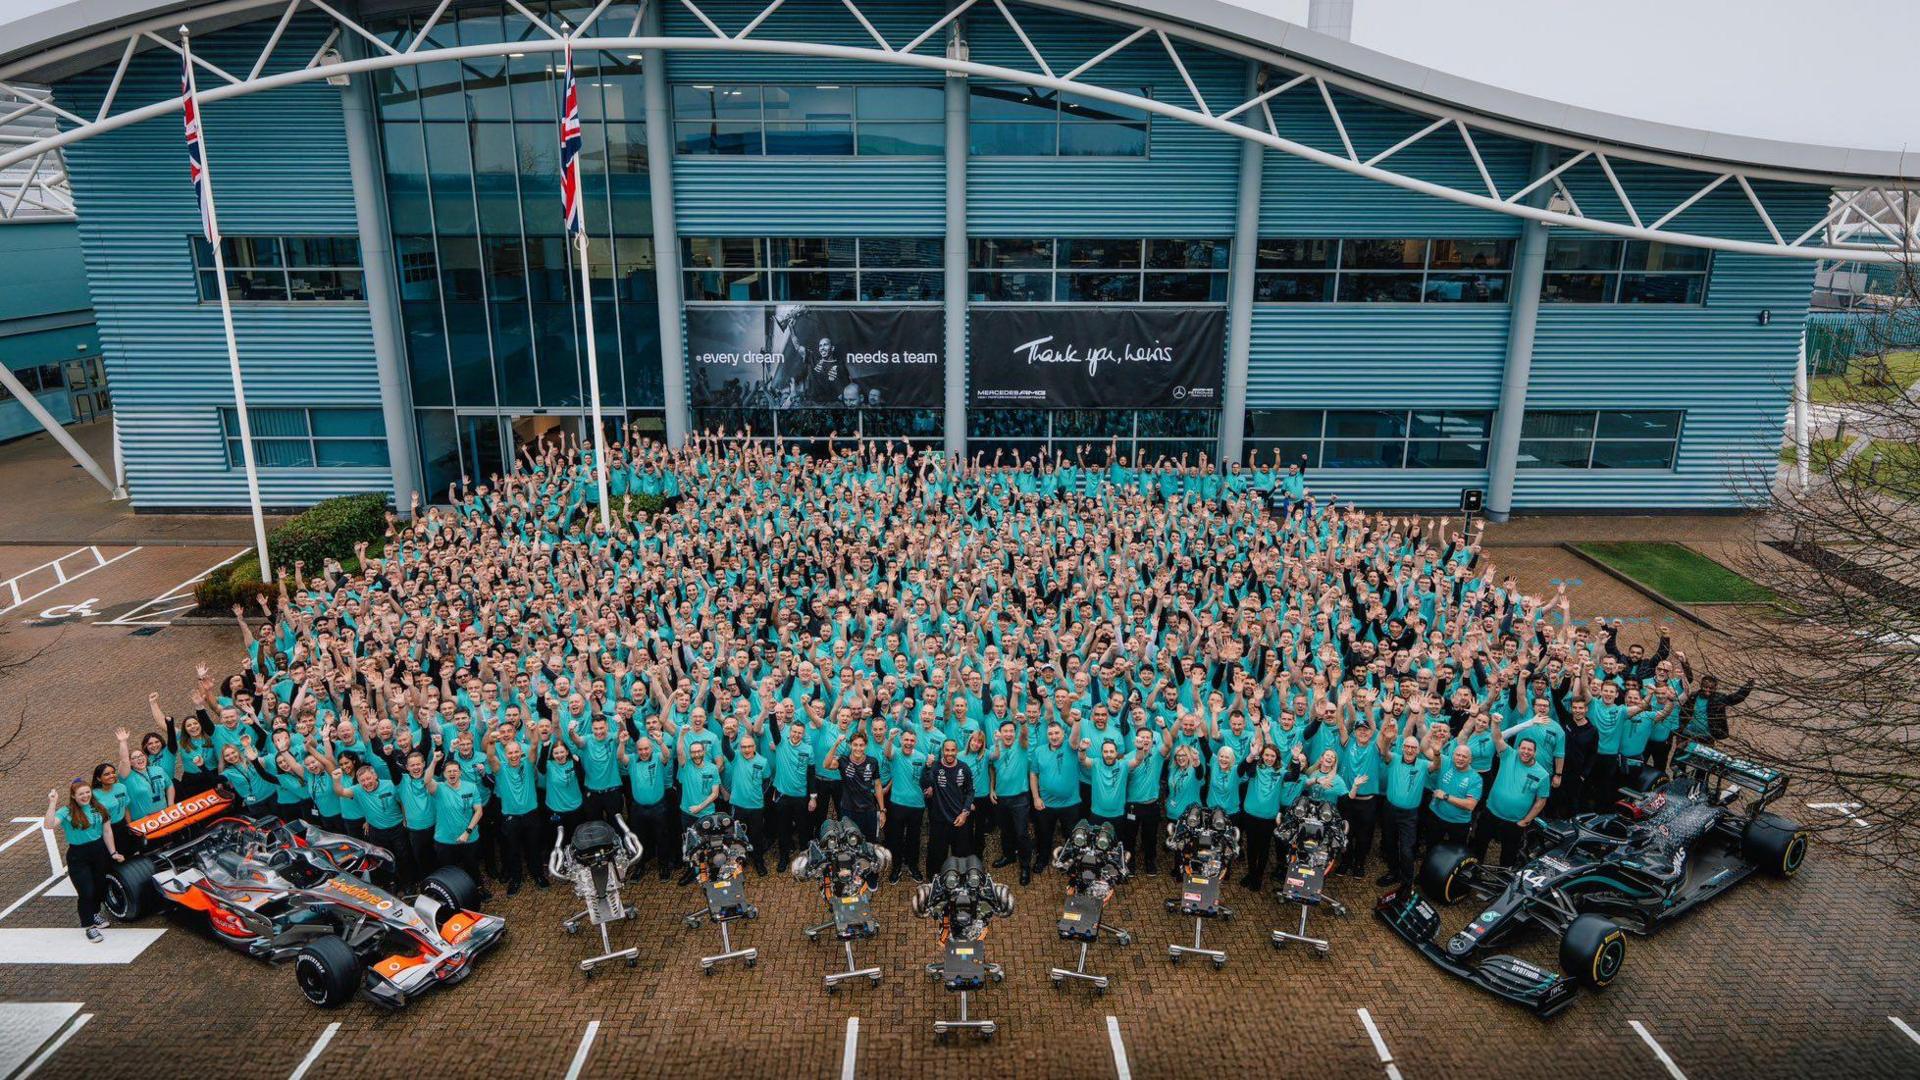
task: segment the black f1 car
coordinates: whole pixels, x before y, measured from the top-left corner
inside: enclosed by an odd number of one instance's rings
[[[1579,986],[1601,989],[1616,980],[1626,956],[1625,932],[1644,935],[1759,871],[1790,878],[1804,862],[1809,838],[1797,824],[1764,809],[1784,792],[1788,779],[1777,771],[1694,744],[1675,757],[1672,778],[1644,793],[1629,793],[1613,812],[1583,814],[1567,821],[1538,821],[1523,863],[1511,869],[1483,864],[1457,846],[1437,845],[1426,855],[1415,887],[1383,895],[1375,911],[1393,930],[1442,968],[1546,1018],[1570,1006]],[[1483,955],[1531,925],[1559,935],[1561,975],[1510,955]],[[1441,921],[1434,904],[1451,904],[1473,894],[1486,906],[1443,946],[1435,942]],[[1736,809],[1743,791],[1751,796]]]
[[[148,842],[176,835],[181,839],[111,867],[105,886],[105,908],[117,920],[131,921],[160,909],[163,901],[201,916],[216,939],[254,957],[275,962],[292,961],[300,991],[315,1006],[335,1008],[361,993],[378,1004],[398,1008],[431,989],[465,980],[476,957],[498,943],[506,928],[503,918],[474,911],[476,884],[466,872],[451,866],[427,874],[416,897],[406,901],[370,883],[366,876],[391,867],[393,854],[373,844],[294,821],[230,814],[231,795],[216,788],[132,824]]]

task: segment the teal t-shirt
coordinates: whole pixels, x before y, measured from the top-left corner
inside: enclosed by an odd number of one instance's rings
[[[533,812],[538,804],[539,795],[536,770],[532,759],[523,755],[518,766],[511,764],[502,756],[499,769],[494,777],[494,787],[500,802],[500,809],[503,814],[517,816]]]
[[[1470,798],[1477,799],[1481,796],[1483,785],[1481,777],[1470,765],[1464,769],[1458,768],[1449,760],[1441,767],[1434,790],[1435,795],[1430,805],[1435,815],[1441,820],[1455,824],[1463,824],[1471,819],[1471,810],[1463,809],[1441,798],[1442,794],[1456,798]]]
[[[989,753],[993,773],[992,784],[992,793],[1002,799],[1027,794],[1029,790],[1030,762],[1028,752],[1016,742],[1012,746],[1004,746],[996,743]]]
[[[712,795],[720,782],[721,775],[719,766],[709,758],[698,765],[691,762],[682,765],[678,771],[678,782],[681,792],[680,810],[684,813],[695,813],[694,808]],[[715,813],[715,807],[710,803],[698,812],[698,816],[707,816]]]
[[[747,810],[756,810],[764,808],[765,788],[771,769],[770,760],[763,755],[757,755],[751,759],[739,755],[728,762],[727,788],[730,801],[734,807]]]
[[[925,800],[922,785],[922,771],[930,758],[917,749],[911,754],[895,746],[889,753],[885,761],[886,778],[889,802],[904,808],[924,808]]]
[[[1038,782],[1039,794],[1048,809],[1062,809],[1076,806],[1080,803],[1079,786],[1079,765],[1077,756],[1064,742],[1058,749],[1042,746],[1030,752],[1031,769]]]
[[[1124,759],[1129,764],[1127,798],[1128,803],[1151,803],[1160,798],[1164,756],[1156,747],[1148,750],[1144,760],[1135,762],[1138,751],[1127,754]]]
[[[399,798],[393,785],[386,781],[379,781],[371,793],[358,783],[353,784],[350,790],[351,797],[370,826],[379,829],[388,829],[401,825],[404,815]]]
[[[1538,800],[1551,792],[1551,770],[1538,756],[1532,765],[1524,765],[1519,759],[1517,749],[1509,748],[1501,757],[1500,767],[1487,800],[1488,812],[1504,821],[1516,823],[1527,814]]]
[[[83,827],[76,827],[71,820],[71,807],[62,807],[57,813],[57,819],[60,823],[65,837],[69,845],[83,844],[100,840],[105,826],[105,820],[98,810],[91,804],[81,807],[83,816],[87,824]]]
[[[1390,804],[1399,809],[1406,810],[1418,809],[1424,795],[1426,777],[1431,764],[1426,757],[1417,754],[1413,762],[1407,762],[1397,755],[1386,767],[1385,794]]]
[[[457,784],[440,782],[434,794],[435,819],[433,840],[438,844],[461,844],[460,835],[467,832],[466,842],[474,842],[478,837],[478,825],[469,833],[468,826],[475,808],[483,805],[483,798],[477,785],[464,779]]]
[[[579,772],[576,760],[571,758],[564,763],[549,759],[545,764],[545,801],[549,810],[559,813],[567,813],[580,808],[584,800],[579,781]]]
[[[434,809],[432,799],[423,780],[407,774],[400,779],[397,786],[407,828],[418,831],[431,828],[434,823]]]
[[[636,804],[643,807],[657,806],[665,797],[670,770],[665,755],[656,747],[655,753],[643,761],[636,755],[631,756],[627,767],[629,788]]]
[[[1124,816],[1127,799],[1128,781],[1128,762],[1123,757],[1110,765],[1099,759],[1093,759],[1089,770],[1090,802],[1091,813],[1099,817],[1116,818]],[[1098,750],[1099,744],[1097,739],[1094,750]]]

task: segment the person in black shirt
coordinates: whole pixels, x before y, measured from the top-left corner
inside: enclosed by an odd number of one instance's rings
[[[974,777],[968,765],[958,759],[958,744],[951,738],[943,742],[939,761],[923,771],[923,792],[929,813],[930,828],[927,866],[930,873],[937,872],[949,855],[964,857],[974,854],[970,832],[966,827],[971,817],[973,805]]]
[[[841,774],[839,793],[839,813],[842,818],[853,822],[870,841],[879,841],[879,827],[884,824],[884,812],[879,809],[877,787],[880,774],[878,762],[867,755],[868,739],[864,732],[854,732],[849,741],[849,754],[844,762],[833,756],[829,756],[827,769],[838,769]]]

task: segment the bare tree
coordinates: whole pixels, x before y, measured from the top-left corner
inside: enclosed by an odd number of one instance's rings
[[[6,628],[0,625],[0,702],[15,702],[12,717],[0,715],[0,778],[4,778],[24,763],[28,752],[28,744],[25,735],[26,707],[20,695],[7,692],[7,684],[17,675],[17,671],[39,655],[39,650],[32,654],[16,657],[9,655],[5,647]]]
[[[1799,816],[1833,845],[1899,878],[1909,912],[1920,917],[1920,387],[1897,385],[1887,358],[1920,342],[1920,288],[1912,261],[1896,266],[1896,288],[1865,318],[1868,351],[1849,366],[1839,417],[1855,446],[1813,457],[1817,472],[1808,488],[1778,484],[1742,571],[1777,594],[1777,611],[1737,627],[1732,665],[1757,688],[1734,735],[1741,751],[1789,772],[1804,800],[1837,805]]]

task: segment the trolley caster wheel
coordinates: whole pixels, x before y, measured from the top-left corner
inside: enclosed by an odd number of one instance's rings
[[[1104,983],[1094,983],[1094,988],[1096,996],[1103,996],[1107,993],[1108,985]]]
[[[1051,974],[1050,979],[1051,986],[1055,989],[1059,989],[1063,984],[1063,977]]]
[[[1226,963],[1225,959],[1213,959],[1213,968],[1217,971],[1223,969]]]
[[[837,985],[829,983],[824,986],[825,992],[828,996],[836,996],[838,989]]]
[[[805,937],[811,942],[818,942],[819,936],[816,932],[808,930],[810,931],[804,931]]]
[[[935,1042],[942,1044],[946,1044],[949,1040],[950,1033],[943,1029],[935,1030]]]
[[[625,963],[628,968],[637,968],[638,963],[637,958],[631,957],[626,959]]]
[[[745,909],[745,917],[749,920],[756,920],[758,915],[757,907],[749,907]]]
[[[579,931],[578,925],[574,923],[568,922],[563,924],[563,928],[564,932],[570,935],[577,935]]]
[[[1315,954],[1318,959],[1325,960],[1329,959],[1330,955],[1330,947],[1316,947]]]
[[[1168,957],[1170,964],[1174,966],[1178,966],[1182,958],[1181,954],[1170,950]]]
[[[757,967],[757,958],[746,958],[744,961],[744,967],[751,969]]]
[[[1127,933],[1121,933],[1116,936],[1116,943],[1122,946],[1128,946],[1133,943],[1133,939],[1131,935]]]
[[[582,967],[582,973],[584,978],[591,980],[595,973],[594,969],[590,967]]]
[[[1004,981],[1004,972],[991,972],[989,975],[990,980],[996,984]]]
[[[881,976],[876,975],[869,977],[869,983],[870,987],[878,987],[881,983]]]
[[[983,1042],[989,1042],[993,1041],[995,1034],[995,1030],[988,1028],[979,1029],[979,1039]]]
[[[1174,911],[1177,907],[1178,901],[1171,899],[1163,900],[1164,908],[1169,911]]]
[[[1278,939],[1271,939],[1270,944],[1273,950],[1278,952],[1283,950],[1283,942]]]
[[[700,925],[700,921],[695,918],[683,918],[683,925],[689,929],[698,929]]]
[[[704,976],[711,976],[715,973],[713,967],[709,965],[702,965],[701,971]]]

